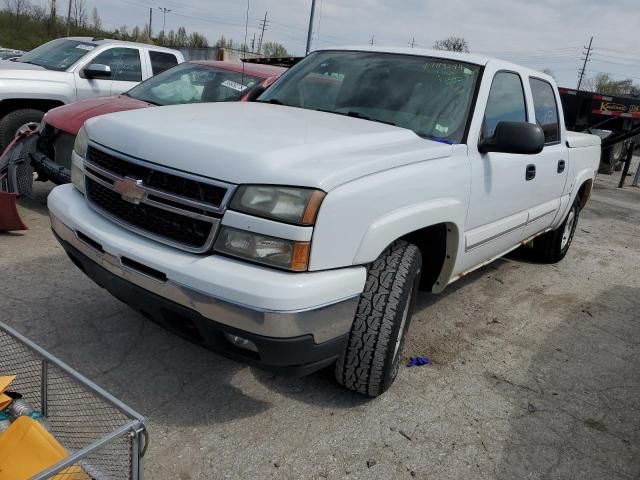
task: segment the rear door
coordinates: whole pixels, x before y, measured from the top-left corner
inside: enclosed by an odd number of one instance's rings
[[[560,205],[561,198],[567,179],[569,167],[568,149],[563,141],[556,89],[548,81],[535,77],[528,77],[528,84],[531,94],[532,109],[537,123],[542,127],[545,137],[545,145],[543,151],[539,154],[531,157],[536,166],[536,204],[530,209],[527,230],[527,237],[542,231],[550,226]]]

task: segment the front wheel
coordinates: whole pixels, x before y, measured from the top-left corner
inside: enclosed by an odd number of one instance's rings
[[[418,289],[422,262],[420,250],[414,245],[404,241],[396,241],[382,253],[369,269],[365,289],[361,296],[345,352],[336,363],[336,379],[342,386],[362,394],[374,397],[380,395],[390,387],[397,375],[405,337],[412,317],[414,302]]]
[[[568,251],[573,239],[577,225],[580,211],[579,197],[576,197],[564,221],[560,227],[555,230],[546,233],[534,239],[531,254],[534,260],[544,263],[556,263],[563,259]]]

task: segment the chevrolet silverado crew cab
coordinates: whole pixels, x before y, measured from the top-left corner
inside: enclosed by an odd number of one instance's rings
[[[183,55],[175,50],[145,44],[85,37],[73,37],[53,40],[21,56],[13,61],[0,61],[0,151],[9,144],[14,137],[24,129],[37,127],[45,113],[52,108],[85,99],[115,95],[126,91],[144,80],[184,61]]]
[[[73,262],[98,284],[151,319],[184,336],[243,361],[301,375],[333,364],[338,383],[363,394],[377,396],[388,388],[396,377],[418,290],[436,293],[471,271],[521,246],[540,262],[559,262],[570,247],[580,211],[589,196],[600,157],[600,138],[566,131],[558,92],[552,77],[516,65],[478,56],[440,51],[372,48],[317,50],[287,72],[253,103],[200,104],[111,114],[88,120],[77,136],[73,154],[72,183],[54,188],[48,200],[53,230]]]

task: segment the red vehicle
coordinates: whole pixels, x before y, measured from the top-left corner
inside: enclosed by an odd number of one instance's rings
[[[46,115],[36,134],[27,139],[29,146],[25,146],[25,150],[29,152],[32,167],[38,174],[38,180],[46,181],[50,180],[58,184],[70,182],[71,154],[77,133],[86,120],[103,114],[151,107],[192,103],[238,101],[251,101],[259,95],[287,69],[279,66],[218,61],[193,61],[180,64],[147,80],[122,95],[82,101],[50,110]]]

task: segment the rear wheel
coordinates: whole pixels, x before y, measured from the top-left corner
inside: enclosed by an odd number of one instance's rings
[[[568,251],[573,239],[577,225],[580,211],[579,198],[577,196],[560,228],[546,233],[533,240],[533,245],[530,251],[530,256],[535,260],[544,263],[556,263],[563,259]]]
[[[405,337],[412,317],[414,301],[418,290],[422,259],[419,249],[414,245],[404,241],[396,241],[370,266],[364,292],[362,293],[345,352],[336,364],[336,379],[342,386],[362,394],[375,397],[387,390],[397,375]]]
[[[45,113],[36,109],[19,109],[6,114],[0,121],[0,150],[9,145],[16,136],[28,130],[33,130],[38,127]]]

